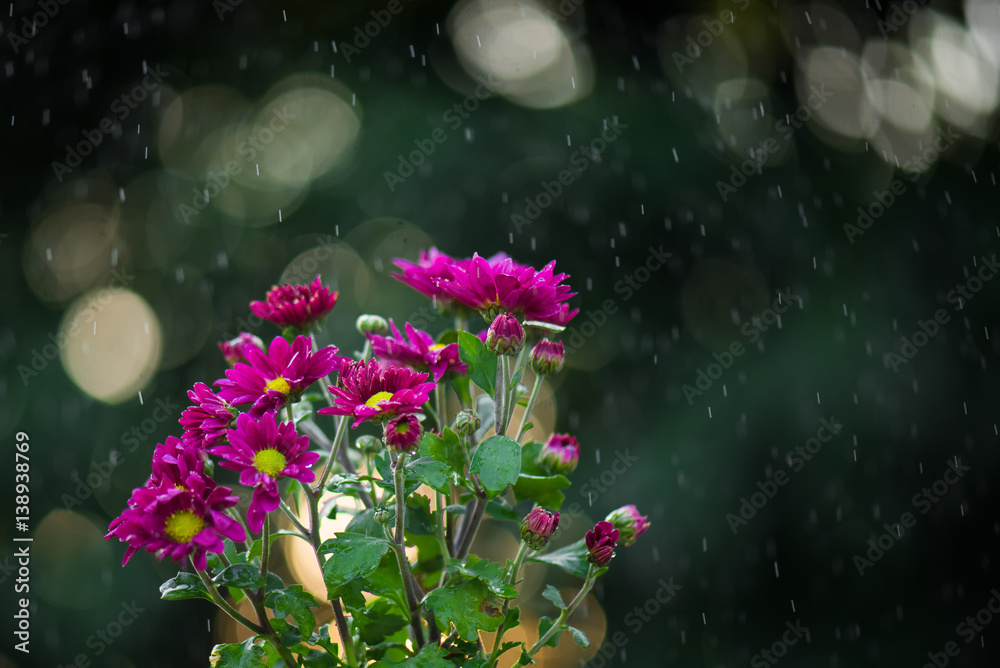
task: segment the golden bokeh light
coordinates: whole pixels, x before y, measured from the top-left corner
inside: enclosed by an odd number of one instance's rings
[[[68,375],[83,392],[105,403],[115,404],[135,396],[151,379],[159,364],[161,348],[161,331],[159,321],[150,306],[137,294],[125,288],[113,286],[91,291],[77,299],[68,310],[61,324],[59,334],[61,361]]]
[[[32,590],[37,586],[40,596],[51,604],[63,608],[86,609],[99,607],[109,594],[113,567],[119,567],[112,555],[111,543],[104,540],[105,529],[99,527],[89,518],[81,514],[66,510],[57,509],[50,512],[37,527],[32,545],[33,568],[37,570],[37,578],[33,569]]]
[[[534,2],[486,2],[482,0],[467,0],[454,7],[448,18],[448,25],[455,51],[464,68],[472,78],[496,83],[499,94],[520,105],[532,108],[548,109],[570,104],[586,96],[593,87],[593,66],[588,47],[580,40],[571,40],[548,10]],[[573,12],[583,12],[583,8],[574,8]]]

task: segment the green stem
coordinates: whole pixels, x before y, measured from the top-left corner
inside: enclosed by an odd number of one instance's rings
[[[234,608],[223,598],[215,585],[204,571],[194,568],[208,590],[213,600],[219,608],[226,612],[233,619],[250,630],[257,634],[262,634],[266,632],[264,628],[252,622],[241,614]]]
[[[310,531],[300,522],[295,514],[292,510],[286,503],[284,499],[280,499],[280,508],[285,515],[302,534],[307,540],[311,541],[310,535]]]
[[[323,492],[312,490],[307,483],[300,483],[307,498],[310,516],[310,527],[309,535],[321,573],[325,573],[325,558],[320,553],[320,522],[318,510],[318,501]],[[334,612],[339,635],[344,648],[345,658],[350,668],[357,668],[357,661],[355,655],[353,643],[339,599],[332,599],[331,604]]]
[[[534,384],[532,388],[526,408],[516,435],[516,440],[520,443],[527,428],[533,408],[539,394],[542,383],[542,376],[536,375]]]
[[[494,426],[496,435],[505,435],[507,425],[505,419],[507,411],[506,404],[509,393],[508,389],[509,381],[507,374],[507,355],[499,355],[497,358],[497,367],[494,391],[494,405],[495,403]]]
[[[443,433],[443,431],[447,424],[446,388],[443,383],[438,383],[435,389],[435,402],[437,413],[439,419],[438,423],[439,432]]]
[[[405,496],[405,478],[404,467],[407,456],[406,452],[398,455],[390,449],[390,455],[392,462],[396,511],[394,540],[392,544],[392,548],[397,560],[405,595],[411,618],[410,622],[414,635],[414,640],[419,650],[424,644],[423,630],[421,624],[419,599],[416,594],[408,560],[405,554],[404,544]]]
[[[269,514],[265,514],[262,529],[262,550],[260,571],[261,573],[261,578],[265,583],[258,591],[257,596],[263,598],[266,588],[266,581],[269,568],[270,546],[270,518]]]
[[[456,551],[456,558],[460,560],[464,560],[470,549],[473,541],[483,520],[485,509],[487,505],[487,499],[485,495],[479,496],[477,495],[470,519],[466,525],[466,529],[463,535],[459,546]]]
[[[561,632],[561,627],[576,609],[593,586],[596,579],[594,575],[596,568],[594,564],[591,563],[585,583],[576,596],[565,609],[562,610],[560,614],[548,630],[535,644],[528,653],[530,657],[535,655],[544,644],[554,635]]]
[[[313,489],[314,492],[321,493],[327,482],[332,469],[333,462],[336,458],[348,424],[348,416],[340,416],[337,428],[325,466],[318,483]]]
[[[506,631],[507,621],[507,615],[511,600],[507,599],[504,603],[502,611],[503,621],[497,633],[493,649],[491,654],[486,664],[487,668],[492,668],[499,654],[503,637]],[[505,579],[506,584],[512,584],[516,582],[517,577],[529,548],[526,542],[522,541],[511,568],[511,571]]]

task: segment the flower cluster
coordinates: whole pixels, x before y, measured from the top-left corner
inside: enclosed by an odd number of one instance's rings
[[[123,565],[139,550],[193,566],[200,578],[181,575],[163,585],[173,598],[208,597],[280,655],[285,665],[313,665],[317,653],[343,651],[343,660],[320,661],[325,665],[440,664],[443,655],[461,665],[496,666],[504,635],[525,559],[547,561],[585,579],[581,592],[532,646],[520,642],[522,663],[568,627],[564,622],[610,563],[618,546],[631,546],[650,526],[634,505],[616,509],[577,542],[553,550],[562,496],[553,494],[577,468],[582,448],[574,434],[554,433],[543,443],[525,442],[538,389],[564,366],[563,343],[540,338],[558,331],[578,313],[567,304],[574,294],[551,262],[539,271],[503,255],[454,259],[431,248],[415,262],[398,259],[399,280],[434,300],[442,311],[456,316],[456,330],[437,335],[375,315],[361,315],[355,325],[364,342],[364,351],[342,358],[332,344],[320,348],[314,338],[337,302],[337,294],[320,283],[276,286],[250,309],[283,330],[267,343],[248,333],[218,344],[227,367],[213,383],[195,382],[179,421],[181,436],[169,436],[153,450],[149,479],[132,493],[106,535],[126,543]],[[336,623],[318,625],[312,611],[320,604],[298,584],[279,589],[269,565],[272,539],[305,540],[316,553]],[[507,492],[520,521],[521,546],[513,560],[493,565],[468,553],[488,509],[504,508]],[[343,535],[321,536],[321,518],[337,510],[341,497],[352,497],[357,511]],[[455,618],[462,605],[477,613],[503,606],[492,628],[475,628]],[[410,625],[370,647],[356,639],[375,637],[371,629],[392,627],[402,604]],[[249,621],[225,599],[226,585],[230,594],[241,588],[257,614],[258,622]],[[213,655],[255,662],[246,645],[228,645]],[[479,630],[496,631],[492,655],[486,660]],[[490,324],[467,330],[463,322],[476,311]],[[517,433],[508,430],[515,405],[525,406]],[[411,553],[405,547],[415,534],[433,538]],[[287,529],[273,534],[271,515],[287,517]],[[369,595],[393,601],[391,606],[367,605]],[[509,507],[493,519],[516,518]],[[487,583],[464,586],[471,577]],[[534,383],[530,397],[521,383]]]

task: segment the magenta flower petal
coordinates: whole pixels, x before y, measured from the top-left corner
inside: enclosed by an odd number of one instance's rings
[[[351,362],[341,369],[339,385],[329,388],[335,399],[334,406],[317,410],[319,414],[354,416],[355,420],[352,426],[356,428],[366,420],[384,421],[400,415],[418,413],[435,387],[435,383],[427,382],[428,374],[414,372],[405,368],[383,366],[376,358],[365,362]]]
[[[436,344],[432,336],[426,332],[414,328],[409,323],[405,324],[405,337],[400,332],[391,318],[389,322],[393,337],[371,334],[367,336],[372,345],[372,350],[376,357],[392,364],[410,367],[418,371],[430,372],[435,382],[440,381],[446,374],[449,378],[461,375],[468,371],[468,366],[460,360],[458,343],[444,344]]]
[[[282,478],[293,478],[307,485],[315,480],[315,475],[309,467],[318,459],[317,453],[308,453],[309,437],[298,435],[292,422],[277,422],[273,414],[267,412],[258,420],[245,413],[237,417],[236,428],[230,431],[228,437],[230,445],[213,448],[210,452],[220,458],[220,466],[239,472],[240,484],[254,489],[247,517],[248,528],[255,533],[260,531],[266,514],[276,509],[279,503],[276,481]]]
[[[255,301],[251,303],[251,310],[254,314],[283,328],[293,326],[304,331],[326,317],[335,306],[338,296],[338,292],[332,292],[321,283],[320,275],[309,285],[290,285],[274,286],[267,294],[265,302]]]

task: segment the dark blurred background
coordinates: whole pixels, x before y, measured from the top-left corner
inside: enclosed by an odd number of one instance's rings
[[[362,345],[353,320],[368,311],[444,330],[422,297],[391,279],[392,261],[433,245],[454,256],[502,252],[539,267],[553,258],[579,294],[571,303],[582,311],[562,336],[574,353],[540,403],[539,431],[572,431],[585,447],[558,541],[568,543],[617,506],[635,502],[653,523],[635,547],[620,552],[577,621],[595,642],[584,652],[567,638],[539,664],[556,666],[894,666],[994,664],[1000,625],[986,607],[995,595],[998,536],[996,373],[1000,287],[989,268],[998,248],[996,119],[1000,96],[1000,11],[994,1],[619,3],[604,0],[327,3],[299,1],[111,2],[12,2],[0,29],[0,271],[5,289],[0,292],[0,423],[5,517],[13,517],[15,434],[31,437],[31,654],[14,651],[15,520],[0,523],[1,666],[100,666],[204,666],[213,643],[234,640],[236,631],[206,603],[158,601],[158,585],[177,570],[142,553],[121,569],[122,545],[101,539],[133,488],[145,482],[153,445],[174,433],[191,384],[220,378],[224,365],[215,343],[244,329],[269,339],[275,328],[250,319],[248,304],[277,282],[321,277],[342,294],[321,341],[351,352]],[[552,612],[537,594],[546,579],[571,595],[572,577],[529,568],[524,619]],[[508,528],[492,526],[478,547],[501,561],[515,550]],[[843,426],[826,444],[816,440],[822,421]],[[281,552],[290,578],[300,556]]]

